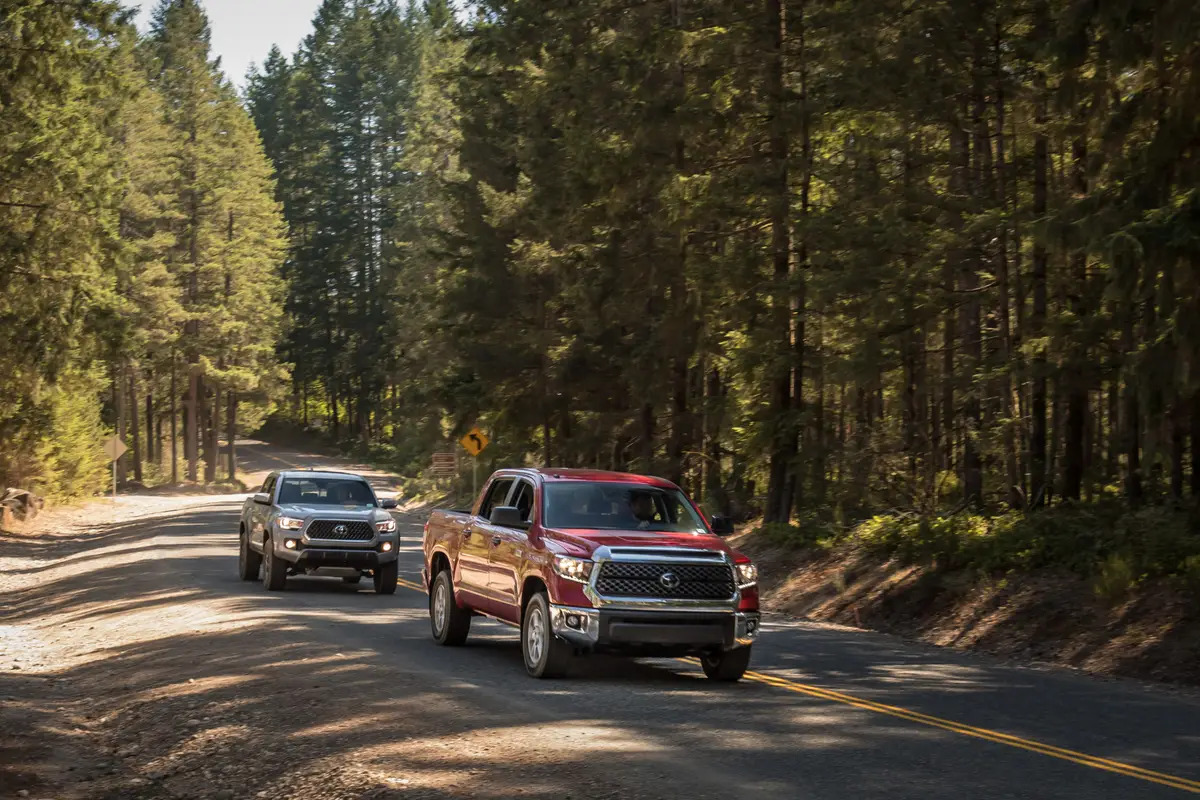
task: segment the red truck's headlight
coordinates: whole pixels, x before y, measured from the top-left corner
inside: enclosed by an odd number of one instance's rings
[[[752,562],[738,563],[735,566],[737,573],[739,588],[747,588],[757,583],[757,568]]]
[[[554,570],[559,576],[569,580],[585,583],[589,581],[594,564],[591,560],[560,555],[554,557]]]

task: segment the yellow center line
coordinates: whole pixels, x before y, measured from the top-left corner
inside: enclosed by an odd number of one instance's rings
[[[992,730],[973,726],[874,701],[764,673],[747,671],[744,679],[765,685],[937,728],[951,732],[1056,758],[1089,767],[1193,793],[1200,794],[1200,782],[1119,762]],[[427,593],[421,584],[399,579],[399,584],[416,591]],[[676,660],[694,666],[699,665],[698,658],[681,658]]]

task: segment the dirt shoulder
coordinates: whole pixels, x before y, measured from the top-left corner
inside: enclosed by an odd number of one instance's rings
[[[237,580],[234,571],[238,496],[181,497],[129,496],[46,513],[28,531],[0,534],[0,799],[137,800],[160,798],[352,800],[528,797],[555,800],[571,796],[595,798],[708,797],[685,782],[665,792],[635,763],[615,772],[593,752],[547,735],[545,721],[514,715],[506,698],[479,692],[451,673],[417,667],[392,647],[382,655],[396,623],[424,626],[423,597],[384,597],[330,580],[299,581],[282,595]],[[417,516],[400,517],[407,536],[420,535]]]
[[[1050,664],[1096,674],[1200,687],[1200,608],[1193,596],[1167,581],[1144,584],[1122,601],[1110,604],[1098,598],[1089,582],[1069,572],[1048,570],[989,577],[973,571],[943,571],[887,559],[848,546],[826,551],[802,551],[774,546],[748,532],[734,542],[760,564],[765,609],[809,620],[866,628],[940,646],[977,651],[1010,660]]]

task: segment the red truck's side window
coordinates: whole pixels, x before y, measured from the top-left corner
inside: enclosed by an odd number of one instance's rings
[[[535,495],[533,486],[528,480],[521,480],[518,485],[511,505],[517,507],[521,512],[522,520],[526,522],[532,522],[532,515]]]
[[[490,518],[491,511],[495,506],[503,505],[513,482],[512,478],[500,478],[493,481],[483,502],[478,513],[480,517],[486,519]]]

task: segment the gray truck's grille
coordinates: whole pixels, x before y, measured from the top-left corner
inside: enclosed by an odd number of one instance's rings
[[[308,538],[315,539],[349,541],[367,541],[373,539],[373,534],[370,524],[364,521],[315,520],[310,524],[307,532]]]
[[[606,562],[602,566],[596,582],[596,589],[602,595],[612,597],[679,598],[687,599],[730,599],[736,591],[731,567],[727,564],[662,563],[641,562]]]

